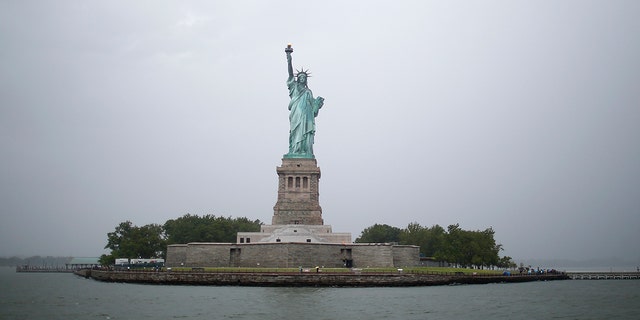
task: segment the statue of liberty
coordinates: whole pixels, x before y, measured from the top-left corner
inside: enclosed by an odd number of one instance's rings
[[[287,85],[289,90],[290,102],[288,108],[290,112],[289,117],[290,124],[289,147],[289,153],[284,155],[284,158],[314,158],[313,149],[315,130],[315,118],[318,114],[319,109],[323,106],[324,98],[320,97],[314,98],[312,92],[307,86],[307,82],[310,75],[309,71],[302,69],[296,73],[295,78],[294,77],[291,54],[293,50],[290,44],[285,50],[287,56],[288,66],[288,74]]]

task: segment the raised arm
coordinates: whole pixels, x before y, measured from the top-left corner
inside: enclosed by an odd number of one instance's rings
[[[293,74],[292,59],[291,54],[293,51],[291,44],[288,44],[287,48],[285,50],[287,58],[288,68],[288,74],[289,80],[293,79],[294,75]]]

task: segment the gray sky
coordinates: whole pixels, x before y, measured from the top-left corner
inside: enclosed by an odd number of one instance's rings
[[[403,228],[412,221],[427,226],[457,224],[471,230],[493,227],[506,255],[517,258],[555,258],[584,259],[614,257],[640,260],[640,1],[313,1],[199,1],[0,1],[0,11],[0,256],[33,254],[87,256],[102,255],[107,233],[127,219],[138,225],[161,223],[188,213],[248,217],[270,223],[277,194],[276,169],[288,147],[287,74],[284,47],[292,42],[294,67],[311,68],[310,89],[327,100],[318,117],[314,152],[322,171],[320,198],[324,220],[337,232],[352,232],[354,239],[367,227],[379,222]]]

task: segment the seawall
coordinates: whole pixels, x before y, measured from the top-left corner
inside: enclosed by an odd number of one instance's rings
[[[240,286],[316,286],[339,287],[382,287],[405,286],[426,286],[460,284],[475,284],[562,280],[570,279],[567,275],[560,274],[513,276],[443,275],[415,273],[348,273],[344,272],[334,273],[327,272],[311,273],[280,272],[276,273],[266,272],[244,272],[240,273],[228,272],[158,272],[87,270],[76,272],[77,275],[101,281],[110,282],[138,283],[172,285],[210,285],[223,286],[227,285]]]

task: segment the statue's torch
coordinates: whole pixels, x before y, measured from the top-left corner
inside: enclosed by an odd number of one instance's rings
[[[293,51],[293,49],[291,44],[290,42],[287,46],[287,48],[285,48],[285,52],[288,53],[292,53]]]

